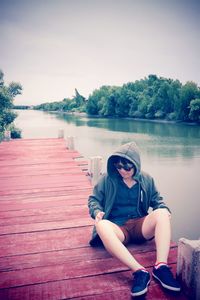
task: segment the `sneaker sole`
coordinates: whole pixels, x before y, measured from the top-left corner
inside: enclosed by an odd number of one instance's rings
[[[146,293],[147,293],[149,284],[150,284],[150,279],[149,282],[147,284],[146,288],[143,290],[139,292],[133,293],[131,291],[131,295],[134,296],[140,296]]]
[[[152,276],[159,281],[162,286],[167,289],[173,291],[174,291],[178,292],[182,289],[174,287],[170,286],[169,286],[165,284],[153,273],[152,272]]]

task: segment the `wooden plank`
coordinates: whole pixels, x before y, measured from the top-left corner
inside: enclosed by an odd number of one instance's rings
[[[0,229],[0,236],[4,235],[20,233],[38,232],[43,231],[52,230],[65,229],[85,226],[90,225],[92,225],[92,221],[90,221],[87,215],[86,217],[81,217],[81,218],[77,220],[77,217],[68,219],[64,221],[60,221],[52,222],[52,221],[47,222],[27,224],[13,225],[2,226]]]
[[[0,226],[11,225],[20,224],[24,224],[42,222],[46,222],[60,220],[64,220],[75,217],[77,218],[81,216],[87,216],[88,218],[88,208],[86,204],[81,205],[77,205],[77,204],[74,200],[74,206],[69,203],[70,205],[64,207],[64,209],[59,205],[58,205],[55,210],[55,207],[49,207],[41,209],[42,208],[24,209],[16,211],[6,211],[0,212]],[[83,198],[83,199],[85,203],[85,199]]]
[[[70,156],[66,156],[62,158],[57,157],[53,159],[34,160],[34,161],[29,159],[25,160],[20,159],[16,159],[7,161],[7,159],[5,162],[5,156],[2,161],[1,159],[0,162],[0,167],[5,170],[6,168],[7,170],[9,166],[12,166],[14,168],[31,168],[47,166],[48,164],[52,165],[55,164],[59,166],[62,164],[69,163],[74,164],[73,160],[72,162]],[[78,155],[72,158],[76,161],[77,165],[81,165],[82,161],[82,160],[78,159],[81,157],[77,154]],[[83,159],[83,163],[86,163],[85,159],[84,161]],[[77,162],[76,160],[77,158]]]
[[[45,231],[34,232],[28,233],[12,234],[10,235],[0,236],[0,257],[25,254],[29,254],[41,252],[53,251],[70,249],[83,247],[88,246],[88,243],[91,237],[92,227],[94,226],[84,226],[76,228],[74,225],[73,227],[66,229],[61,229]]]
[[[0,257],[0,271],[16,270],[20,270],[20,269],[37,267],[53,265],[67,263],[69,260],[74,261],[80,260],[84,261],[85,260],[104,259],[112,256],[102,247],[93,248],[88,245],[80,248],[73,248],[61,250],[35,253],[31,254],[20,255],[16,255],[4,257]],[[155,247],[154,242],[150,242],[140,245],[130,245],[129,248],[132,254],[140,254],[155,251]],[[176,249],[177,247],[172,245],[172,249]]]
[[[68,199],[64,200],[50,201],[44,201],[33,203],[35,202],[29,203],[8,203],[6,207],[2,206],[0,208],[0,212],[4,212],[3,216],[4,215],[5,217],[5,211],[10,211],[23,210],[37,208],[37,209],[41,209],[49,207],[53,207],[55,208],[60,206],[64,207],[63,209],[68,206],[70,205],[71,206],[82,205],[86,204],[87,200],[83,198],[79,198],[77,194],[77,200],[75,201]]]
[[[182,293],[178,293],[165,291],[160,287],[158,283],[156,283],[153,278],[148,289],[148,293],[144,296],[142,296],[137,299],[156,300],[187,300],[188,298]],[[89,296],[89,295],[77,297],[73,297],[73,299],[78,300],[120,300],[118,299],[124,300],[128,300],[128,299],[132,300],[133,298],[130,294],[131,284],[131,280],[130,282],[130,287],[122,290],[120,290],[109,292],[103,292],[100,294],[96,294]]]
[[[77,193],[75,195],[74,190],[75,189],[68,189],[68,191],[66,186],[63,191],[62,189],[61,189],[56,192],[61,192],[56,194],[46,191],[46,189],[40,191],[40,193],[36,193],[28,194],[27,193],[15,195],[5,195],[1,197],[1,202],[2,204],[4,200],[6,205],[13,202],[19,203],[19,202],[23,203],[34,202],[40,202],[42,198],[42,201],[46,201],[52,200],[50,201],[59,200],[66,200],[71,198],[72,200],[76,198],[76,196],[82,198],[84,197],[87,200],[88,195],[91,194],[91,188],[90,186],[83,188],[85,187],[80,186],[77,190],[76,188]],[[52,192],[54,191],[53,189]]]
[[[46,165],[46,168],[41,166],[36,165],[37,168],[12,168],[14,167],[7,169],[9,170],[3,170],[3,168],[0,169],[0,178],[4,179],[6,178],[7,179],[12,177],[16,178],[28,176],[47,175],[52,175],[48,173],[52,170],[54,175],[67,175],[72,173],[76,174],[82,170],[82,167],[81,167],[77,165],[67,166],[63,166],[63,163],[62,166],[63,167],[55,165],[50,167],[47,163]]]
[[[107,294],[107,298],[108,299],[119,299],[119,295],[121,300],[132,299],[130,295],[130,290],[132,282],[132,275],[130,271],[125,271],[121,272],[101,275],[97,276],[91,276],[73,279],[54,281],[41,284],[25,286],[14,288],[8,290],[0,291],[0,297],[7,297],[3,299],[19,299],[23,294],[23,300],[50,299],[91,299],[89,298],[91,295],[92,299],[99,299],[100,295],[102,300],[106,298],[102,297]],[[182,293],[177,295],[169,293],[164,292],[153,279],[150,284],[149,291],[144,299],[164,299],[168,300],[177,299],[186,299]],[[173,272],[175,271],[173,267]]]
[[[87,200],[91,190],[90,186],[88,189],[78,189],[76,195],[73,190],[68,190],[68,192],[63,191],[65,192],[62,194],[58,194],[54,195],[41,193],[38,197],[38,194],[31,194],[29,195],[25,194],[21,194],[16,197],[16,195],[10,196],[2,196],[1,198],[1,202],[2,206],[5,205],[5,209],[8,204],[16,203],[14,204],[20,203],[22,204],[34,202],[35,203],[40,202],[51,201],[51,202],[55,201],[64,200],[68,200],[73,201],[79,198],[85,199],[85,203],[87,203]]]
[[[30,161],[31,163],[31,165],[46,164],[47,164],[51,161],[52,163],[53,161],[59,163],[66,162],[66,159],[75,159],[80,157],[81,156],[77,153],[75,153],[71,156],[68,152],[68,154],[64,154],[66,155],[62,157],[57,156],[57,154],[56,153],[54,157],[51,157],[51,159],[46,157],[46,155],[45,154],[43,158],[37,156],[37,159],[34,155],[33,157],[28,156],[27,158],[23,156],[20,158],[15,158],[11,159],[11,157],[7,157],[5,156],[1,157],[0,163],[0,167],[5,166],[13,166],[26,165],[30,165]]]
[[[62,280],[69,279],[80,278],[91,276],[98,276],[103,274],[107,274],[124,271],[128,271],[128,268],[118,261],[118,260],[111,257],[101,259],[87,259],[69,260],[65,263],[48,266],[36,267],[33,268],[20,270],[3,272],[0,273],[0,288],[17,287],[26,285],[42,283]],[[146,267],[152,267],[155,261],[155,252],[146,252],[148,253],[135,254],[135,258],[139,261],[143,260],[143,265]],[[176,250],[174,250],[169,257],[169,264],[175,263],[174,255],[176,254]]]
[[[70,195],[74,195],[75,190],[77,195],[88,193],[88,196],[91,192],[91,187],[90,185],[88,186],[84,186],[72,187],[74,186],[67,187],[69,186],[61,187],[55,187],[52,189],[51,187],[47,188],[39,189],[30,189],[32,188],[17,190],[0,192],[1,194],[1,201],[5,200],[6,201],[11,200],[11,201],[27,199],[33,198],[34,199],[40,198],[41,199],[49,197],[51,198],[54,197],[58,197]]]
[[[74,185],[70,186],[53,187],[37,188],[33,188],[25,189],[25,188],[9,190],[5,191],[0,191],[1,195],[1,199],[8,199],[14,196],[17,198],[15,199],[30,197],[39,197],[39,196],[43,197],[61,195],[66,195],[66,193],[71,194],[76,191],[76,192],[87,191],[85,190],[91,191],[91,187],[90,185],[85,187],[80,186],[72,186]]]
[[[0,257],[4,256],[25,254],[49,251],[82,247],[88,245],[88,242],[91,236],[91,226],[86,226],[70,229],[63,229],[48,231],[28,233],[24,233],[11,235],[0,236]]]
[[[25,164],[15,165],[12,166],[12,169],[8,168],[8,165],[6,164],[3,166],[1,166],[0,173],[2,173],[2,174],[6,171],[12,173],[12,170],[15,175],[15,171],[21,170],[19,171],[34,170],[39,170],[48,169],[53,171],[56,169],[54,168],[63,169],[67,169],[72,167],[76,167],[78,164],[83,162],[86,163],[86,162],[87,161],[82,159],[77,161],[67,157],[61,161],[60,161],[58,157],[57,160],[52,160],[48,163],[42,163],[34,164],[30,161],[29,160],[29,164]]]
[[[1,190],[7,189],[11,183],[14,187],[23,186],[30,186],[28,185],[36,186],[45,185],[49,184],[50,187],[53,184],[57,186],[63,186],[63,184],[67,184],[72,183],[78,185],[79,182],[83,182],[88,183],[88,179],[84,176],[82,175],[81,177],[80,173],[80,169],[79,171],[69,173],[59,174],[40,175],[34,176],[21,176],[17,177],[1,178],[0,180]]]

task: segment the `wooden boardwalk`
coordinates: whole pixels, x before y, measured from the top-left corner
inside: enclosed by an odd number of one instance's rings
[[[91,192],[91,184],[84,170],[84,162],[80,161],[78,152],[67,150],[63,139],[39,139],[35,140],[15,140],[0,143],[0,299],[36,300],[49,299],[86,299],[90,300],[130,299],[131,273],[126,267],[113,258],[102,248],[91,248],[88,243],[90,238],[93,221],[88,215],[87,200],[88,196]],[[133,245],[129,247],[131,251],[148,269],[152,268],[155,258],[155,250],[153,242],[145,245]],[[186,299],[181,292],[179,296],[164,292],[156,282],[152,280],[146,299]],[[177,246],[172,243],[170,251],[169,262],[175,273],[176,265]]]

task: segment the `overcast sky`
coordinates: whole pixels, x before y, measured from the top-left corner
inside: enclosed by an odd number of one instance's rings
[[[151,74],[174,79],[179,79],[183,84],[187,81],[193,81],[200,85],[200,0],[76,0],[0,0],[0,68],[4,72],[6,85],[12,81],[20,82],[23,87],[23,94],[15,98],[15,104],[37,104],[45,102],[60,101],[67,97],[71,98],[74,94],[74,89],[78,89],[79,93],[86,97],[102,85],[118,85],[139,80]]]

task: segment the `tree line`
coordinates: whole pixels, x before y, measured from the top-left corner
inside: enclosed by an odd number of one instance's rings
[[[22,88],[21,84],[15,82],[11,82],[8,86],[5,85],[4,80],[4,74],[2,70],[0,70],[0,141],[4,138],[4,134],[7,129],[11,132],[11,136],[12,138],[16,138],[21,136],[21,131],[14,126],[13,123],[14,119],[16,118],[17,114],[13,112],[12,107],[13,109],[13,101],[15,96],[19,94],[21,94]]]
[[[34,107],[36,109],[52,111],[75,112],[73,111],[85,112],[89,115],[92,115],[104,117],[123,117],[154,119],[161,119],[177,121],[192,122],[200,122],[200,89],[195,82],[188,82],[183,84],[178,80],[176,80],[160,77],[156,75],[150,75],[142,79],[127,83],[121,86],[111,86],[105,85],[93,91],[91,95],[87,99],[81,95],[75,89],[75,96],[71,99],[66,98],[61,101],[41,104]]]
[[[74,112],[84,112],[91,116],[110,117],[124,117],[151,119],[164,119],[168,120],[200,123],[200,89],[197,84],[191,81],[183,84],[178,80],[174,80],[153,75],[149,75],[143,79],[127,83],[121,86],[112,86],[106,85],[94,90],[87,99],[83,96],[75,88],[75,95],[71,98],[65,98],[61,101],[43,103],[33,107],[35,109],[49,111]],[[15,128],[13,122],[17,115],[13,110],[14,106],[13,101],[15,97],[22,92],[22,87],[20,83],[12,82],[8,85],[5,85],[4,78],[4,73],[0,69],[0,140],[2,139],[6,130],[11,130],[11,138],[20,137],[21,133],[19,129]],[[27,109],[31,107],[24,105],[16,108]]]

